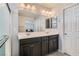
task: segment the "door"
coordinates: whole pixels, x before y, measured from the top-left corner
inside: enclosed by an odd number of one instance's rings
[[[5,56],[6,54],[10,52],[7,49],[8,49],[8,47],[6,47],[7,46],[7,42],[8,40],[6,42],[5,44],[3,44],[5,40],[5,37],[4,37],[5,35],[9,35],[9,12],[7,7],[6,4],[3,4],[4,3],[0,4],[0,56]],[[4,41],[3,41],[4,40]],[[3,44],[3,45],[2,44]],[[6,45],[5,45],[6,44]],[[7,50],[7,51],[6,50]]]
[[[78,4],[76,5],[75,5],[69,8],[64,10],[64,47],[65,53],[69,54],[70,55],[79,55],[79,49],[78,51],[79,47],[78,44],[79,46],[79,4]]]

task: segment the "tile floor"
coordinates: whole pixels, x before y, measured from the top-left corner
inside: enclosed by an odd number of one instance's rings
[[[59,52],[55,52],[53,53],[46,55],[48,56],[67,56],[69,55]]]

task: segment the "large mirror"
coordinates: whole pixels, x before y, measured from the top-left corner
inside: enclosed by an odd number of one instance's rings
[[[56,29],[57,27],[57,19],[55,15],[54,17],[54,13],[52,17],[52,11],[50,9],[40,6],[39,5],[37,6],[37,5],[29,4],[25,4],[26,7],[31,6],[28,8],[24,8],[25,9],[21,8],[20,8],[18,13],[19,17],[19,27],[18,31],[21,32],[36,32],[45,31],[47,29]],[[36,6],[35,8],[32,9],[32,6]],[[39,6],[39,7],[39,11],[38,8],[38,7]],[[21,6],[23,7],[23,5]]]

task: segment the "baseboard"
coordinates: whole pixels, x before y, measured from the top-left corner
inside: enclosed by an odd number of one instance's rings
[[[62,50],[58,49],[58,52],[64,53]]]
[[[64,52],[65,55],[70,56],[72,56],[68,54]]]
[[[59,49],[58,52],[60,52],[68,56],[72,56]]]

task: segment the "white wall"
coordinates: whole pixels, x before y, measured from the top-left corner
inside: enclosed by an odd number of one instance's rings
[[[59,39],[59,51],[63,52],[63,11],[62,9],[59,13],[58,18],[58,27]]]
[[[18,56],[17,55],[19,54],[19,50],[17,49],[19,49],[18,38],[17,33],[18,35],[18,14],[17,13],[19,12],[15,11],[17,12],[13,11],[12,14],[12,23],[13,21],[12,27],[13,31],[12,36],[12,55]]]
[[[40,31],[44,31],[45,29],[45,23],[46,17],[41,16],[37,18],[36,17],[35,24],[35,31],[40,32]]]
[[[11,26],[10,24],[11,28],[10,30],[11,32],[11,54],[12,56],[16,56],[19,55],[19,46],[18,42],[19,44],[17,33],[18,35],[18,13],[17,4],[13,3],[9,4],[9,5],[11,9],[11,24],[10,22]]]

